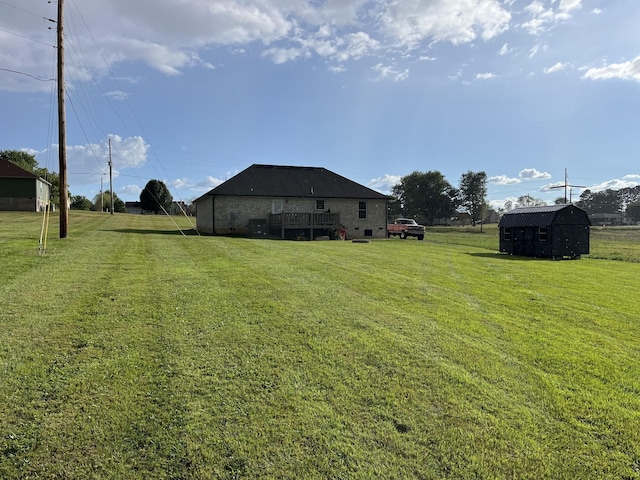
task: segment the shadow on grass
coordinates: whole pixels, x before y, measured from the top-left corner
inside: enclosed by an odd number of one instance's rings
[[[505,253],[497,252],[474,252],[472,253],[467,253],[468,255],[481,258],[491,258],[503,260],[527,260],[525,261],[534,260],[549,260],[547,259],[530,257],[513,255]]]
[[[474,252],[472,253],[467,253],[468,255],[477,257],[482,258],[493,258],[503,260],[509,260],[516,261],[514,260],[525,261],[550,261],[573,260],[579,260],[580,256],[576,258],[567,256],[561,257],[534,257],[514,255],[508,254],[509,253],[495,252],[491,253],[487,252]]]
[[[178,229],[172,230],[143,229],[103,229],[103,231],[110,231],[122,233],[135,234],[143,234],[166,235],[173,235],[182,236],[183,234],[187,236],[195,236],[199,233],[194,229],[183,229],[182,232]]]

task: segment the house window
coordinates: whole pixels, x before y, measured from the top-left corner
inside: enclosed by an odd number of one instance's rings
[[[272,213],[275,214],[279,214],[283,212],[283,203],[284,203],[282,199],[276,199],[272,201]]]
[[[367,206],[366,201],[360,201],[359,203],[358,218],[361,219],[366,219],[367,217]]]
[[[540,227],[539,230],[539,241],[542,242],[547,242],[548,236],[548,228],[544,227]]]
[[[372,237],[373,235],[373,233],[371,229],[365,229],[364,232],[364,236],[367,237]]]
[[[506,241],[511,241],[511,229],[509,228],[505,228],[503,232],[503,240]]]
[[[323,200],[316,200],[316,210],[324,210],[325,208],[325,201]]]

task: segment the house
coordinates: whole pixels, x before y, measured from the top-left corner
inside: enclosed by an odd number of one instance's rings
[[[615,213],[590,213],[590,219],[593,225],[605,226],[610,225],[624,225],[627,223],[626,218],[623,214]]]
[[[583,254],[589,254],[589,237],[591,224],[587,212],[573,205],[561,205],[518,208],[504,214],[499,222],[500,242],[500,251],[515,255],[534,257],[560,258],[565,257],[578,258]]]
[[[125,204],[125,209],[126,213],[133,214],[142,214],[143,212],[141,205],[141,202],[137,201],[126,201]]]
[[[155,214],[156,212],[149,210],[143,210],[142,205],[140,201],[125,201],[125,207],[126,213],[135,214]],[[167,212],[170,215],[182,215],[185,213],[187,213],[188,207],[185,202],[181,201],[173,201],[170,207]],[[161,211],[160,213],[165,213]]]
[[[40,177],[28,171],[21,168],[5,159],[0,158],[0,210],[9,211],[43,211],[49,203],[51,192],[51,184]]]
[[[323,168],[315,167],[283,166],[255,164],[195,200],[197,229],[202,232],[221,235],[231,234],[288,239],[336,238],[342,228],[346,229],[346,236],[351,239],[386,238],[387,204],[389,197]]]

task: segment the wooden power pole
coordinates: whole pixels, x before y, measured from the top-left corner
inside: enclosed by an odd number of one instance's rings
[[[68,194],[67,175],[66,152],[66,124],[65,101],[64,72],[63,20],[63,0],[58,0],[57,29],[57,57],[58,103],[58,124],[59,146],[59,160],[60,216],[60,238],[67,238],[68,234]]]
[[[549,187],[551,189],[564,188],[564,203],[567,204],[568,202],[567,194],[567,190],[569,187],[576,188],[586,188],[586,186],[574,185],[570,185],[568,181],[568,171],[566,167],[565,169],[565,177],[564,184],[562,185],[553,186]],[[572,189],[571,192],[572,194]]]

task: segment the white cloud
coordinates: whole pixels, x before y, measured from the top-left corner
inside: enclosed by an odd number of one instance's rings
[[[498,176],[492,176],[487,179],[487,183],[498,185],[512,185],[517,184],[522,182],[519,178],[515,178],[509,177],[505,175],[500,175]]]
[[[599,8],[595,8],[590,12],[593,14],[601,14],[602,12],[603,11]]]
[[[546,44],[537,44],[532,47],[530,51],[529,56],[531,58],[537,55],[538,53],[543,52],[543,53],[547,51],[548,49],[548,45]]]
[[[295,60],[301,56],[305,54],[303,50],[298,48],[271,48],[262,53],[263,55],[272,59],[275,64],[280,64]]]
[[[368,187],[384,192],[390,192],[393,186],[398,185],[401,181],[401,177],[396,175],[385,174],[384,176],[377,178],[371,179],[368,183]]]
[[[120,188],[117,192],[118,194],[118,192],[124,195],[131,196],[139,197],[140,194],[143,188],[143,187],[140,186],[135,184],[129,184],[131,185],[126,185]]]
[[[119,90],[115,91],[106,92],[105,95],[110,98],[114,100],[126,100],[129,96],[129,94],[123,91]]]
[[[389,3],[382,17],[384,27],[388,33],[397,39],[400,44],[411,47],[416,45],[426,39],[450,42],[454,44],[468,43],[480,36],[483,40],[488,40],[497,36],[508,29],[511,15],[497,0],[435,0],[428,2],[424,2],[416,0],[405,0]]]
[[[538,170],[531,168],[527,168],[529,169],[524,169],[519,172],[519,178],[526,180],[534,180],[547,179],[552,178],[550,174],[546,172],[539,172]]]
[[[540,187],[540,191],[543,192],[549,192],[553,190],[557,190],[563,188],[565,186],[564,182],[554,182],[556,183],[547,184]]]
[[[614,79],[631,80],[640,82],[640,55],[632,61],[610,65],[600,68],[591,68],[584,74],[584,78],[596,80],[603,79]]]
[[[91,184],[99,183],[101,177],[105,178],[109,171],[108,163],[109,159],[109,147],[108,140],[100,143],[80,145],[67,145],[67,161],[69,180],[69,184]],[[122,170],[128,168],[139,168],[145,165],[147,161],[147,152],[150,147],[142,137],[136,136],[125,138],[115,135],[110,135],[111,141],[111,153],[113,177],[117,178]],[[39,152],[37,158],[47,156],[58,157],[58,145],[52,145],[51,151]],[[47,162],[38,162],[42,164]]]
[[[372,69],[378,73],[378,80],[386,79],[390,79],[396,82],[406,80],[409,75],[409,70],[407,69],[400,71],[391,66],[386,66],[381,63],[375,65]]]
[[[561,0],[556,6],[556,1],[552,0],[548,9],[543,2],[539,0],[535,0],[523,9],[531,18],[520,26],[531,35],[538,35],[550,29],[560,22],[568,20],[572,17],[572,11],[576,10],[582,7],[581,0]]]
[[[559,10],[567,12],[577,9],[579,9],[583,6],[581,4],[582,0],[560,0],[559,6]]]
[[[109,74],[117,64],[142,63],[166,75],[175,76],[190,68],[216,69],[206,58],[213,48],[223,46],[230,52],[246,52],[249,45],[263,50],[263,55],[278,64],[318,56],[340,63],[377,55],[379,61],[390,63],[400,56],[413,55],[415,47],[440,42],[456,44],[468,43],[477,39],[490,40],[509,30],[512,4],[501,0],[375,0],[219,0],[213,1],[191,0],[84,0],[70,8],[73,15],[81,14],[83,22],[68,22],[66,34],[71,48],[67,48],[67,56],[79,55],[83,57],[67,62],[67,82],[71,85],[77,82],[94,82]],[[50,76],[55,59],[51,48],[55,43],[55,32],[44,30],[39,22],[28,21],[19,9],[3,9],[3,19],[17,36],[0,31],[0,58],[3,68],[32,75],[0,75],[0,90],[48,92]],[[54,4],[42,8],[44,15],[55,19]],[[434,60],[422,55],[419,60]],[[37,82],[32,76],[48,81]]]
[[[619,190],[625,188],[631,188],[640,185],[640,175],[628,175],[620,179],[612,179],[589,187],[590,191],[596,192],[603,191],[608,189],[615,190]]]
[[[479,73],[476,75],[476,79],[481,80],[486,80],[496,78],[496,74],[488,72],[486,73]]]
[[[501,56],[503,56],[511,52],[511,50],[508,46],[508,43],[505,43],[501,48],[498,53]]]
[[[565,69],[567,66],[567,64],[561,62],[557,62],[557,63],[550,67],[546,68],[543,70],[545,74],[548,74],[561,71]]]
[[[353,34],[349,34],[344,38],[345,48],[340,52],[336,54],[337,61],[345,61],[351,58],[358,59],[367,54],[371,53],[379,48],[379,43],[364,32],[358,32]]]

